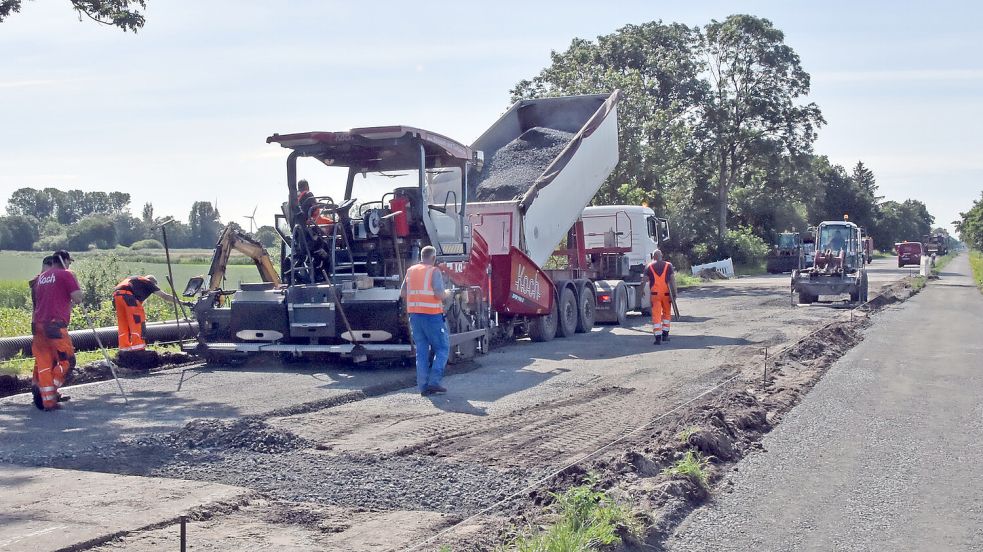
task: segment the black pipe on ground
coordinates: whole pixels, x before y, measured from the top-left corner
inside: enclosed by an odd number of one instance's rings
[[[173,322],[147,324],[144,338],[147,343],[163,342],[194,338],[197,332],[197,321],[182,321],[180,324]],[[26,356],[32,356],[31,347],[33,340],[33,335],[0,338],[0,360],[5,360],[22,353]],[[68,331],[69,336],[76,350],[81,351],[98,350],[99,344],[91,329]],[[103,345],[108,348],[118,348],[118,331],[116,327],[95,328]]]

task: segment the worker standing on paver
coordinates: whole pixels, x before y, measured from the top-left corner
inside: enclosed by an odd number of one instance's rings
[[[59,396],[58,389],[67,379],[76,362],[74,348],[67,331],[70,322],[72,305],[82,303],[83,295],[76,278],[68,268],[73,260],[68,251],[60,250],[53,254],[54,264],[38,276],[32,289],[35,303],[32,320],[32,351],[35,361],[32,390],[35,406],[46,411],[57,409],[60,402],[68,398]]]
[[[146,318],[143,302],[151,295],[155,295],[169,302],[179,303],[179,299],[161,290],[157,283],[157,279],[152,275],[127,277],[116,286],[113,295],[113,301],[117,317],[118,329],[118,343],[120,352],[139,351],[145,350],[146,345],[143,335]]]
[[[652,254],[652,260],[646,268],[646,275],[651,295],[651,312],[653,327],[654,344],[658,345],[663,342],[668,342],[672,311],[672,299],[676,293],[676,288],[673,265],[664,259],[661,250],[656,249]]]
[[[449,292],[445,290],[441,273],[436,266],[436,249],[430,245],[421,249],[421,262],[408,268],[400,289],[401,297],[405,298],[416,355],[417,386],[422,396],[445,393],[446,389],[440,385],[444,370],[449,354],[449,332],[444,314],[443,302],[449,296]],[[434,356],[432,366],[430,362],[431,351]]]
[[[297,184],[298,190],[298,205],[303,213],[318,226],[325,227],[325,231],[330,231],[330,227],[334,224],[334,220],[328,217],[321,215],[321,209],[316,206],[316,198],[310,190],[308,181],[304,180],[300,180]]]

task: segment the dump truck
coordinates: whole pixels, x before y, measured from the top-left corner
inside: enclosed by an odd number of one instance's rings
[[[768,254],[766,258],[766,269],[769,274],[777,274],[791,272],[796,269],[803,268],[800,260],[802,256],[802,240],[801,235],[797,232],[783,232],[779,234],[777,242]]]
[[[923,235],[921,241],[923,250],[925,255],[935,255],[940,256],[948,254],[948,233],[943,231],[937,231],[930,234]]]
[[[282,240],[280,254],[281,282],[242,284],[238,290],[204,290],[195,307],[200,332],[194,350],[212,362],[237,361],[254,352],[295,356],[326,354],[359,361],[375,358],[412,358],[413,346],[399,288],[407,267],[417,260],[421,247],[433,245],[453,296],[447,312],[453,361],[487,351],[490,337],[527,335],[539,342],[591,329],[600,288],[608,284],[627,310],[629,287],[620,280],[604,283],[606,261],[616,264],[616,275],[641,273],[624,260],[631,249],[586,247],[583,211],[618,162],[617,108],[620,92],[610,94],[526,100],[517,102],[470,147],[431,131],[405,126],[370,127],[334,132],[310,132],[271,135],[266,141],[291,150],[287,157],[287,197],[274,224]],[[304,157],[347,173],[343,197],[299,195],[297,162]],[[572,265],[557,273],[543,268],[565,237]]]
[[[814,240],[816,248],[812,264],[802,269],[793,271],[791,279],[792,305],[814,303],[822,297],[836,296],[848,294],[851,302],[866,302],[868,295],[868,281],[863,247],[864,237],[861,229],[855,224],[845,221],[824,221],[816,228]]]

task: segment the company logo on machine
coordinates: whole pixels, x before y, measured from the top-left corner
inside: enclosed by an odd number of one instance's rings
[[[546,287],[538,276],[538,272],[534,271],[528,271],[525,265],[521,262],[513,265],[513,272],[514,276],[513,287],[513,296],[519,294],[538,303],[542,298],[543,289]],[[531,277],[528,272],[532,272]]]

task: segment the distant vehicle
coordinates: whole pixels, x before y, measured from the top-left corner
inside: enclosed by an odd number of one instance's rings
[[[929,255],[935,254],[940,256],[948,254],[948,235],[945,231],[923,235],[921,241],[924,254]]]
[[[793,271],[802,267],[801,260],[802,238],[800,234],[796,232],[784,232],[780,234],[777,242],[766,258],[766,271],[771,274],[776,274]]]
[[[897,254],[898,267],[901,268],[907,265],[914,265],[919,266],[921,262],[921,258],[924,253],[923,245],[919,242],[903,242],[894,244]]]

